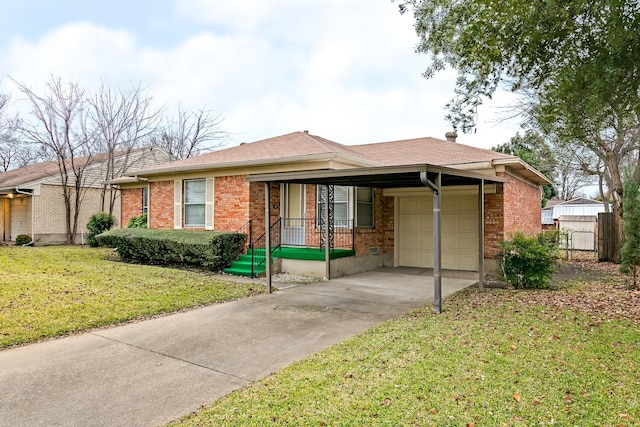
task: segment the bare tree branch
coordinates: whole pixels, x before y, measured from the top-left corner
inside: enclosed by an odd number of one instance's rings
[[[38,145],[46,151],[54,153],[57,161],[62,192],[65,205],[65,221],[68,244],[74,244],[78,228],[78,221],[81,205],[86,191],[85,180],[85,172],[92,160],[92,155],[95,144],[95,135],[88,126],[85,93],[76,82],[63,83],[60,78],[51,77],[46,86],[45,95],[38,95],[25,85],[14,80],[20,90],[27,98],[31,104],[34,123],[24,121],[21,130],[27,141]]]
[[[179,105],[177,111],[177,116],[173,118],[166,118],[159,132],[154,138],[153,143],[177,159],[189,158],[221,147],[228,139],[228,134],[220,128],[223,118],[205,107],[195,111],[186,111]]]
[[[112,215],[119,192],[108,186],[107,181],[122,175],[126,171],[135,166],[134,162],[141,157],[131,157],[132,151],[148,143],[152,135],[157,132],[161,112],[152,110],[151,105],[151,98],[145,96],[140,85],[131,87],[128,91],[113,91],[108,82],[103,81],[98,93],[88,101],[90,106],[90,119],[97,132],[98,140],[97,151],[106,155],[106,165],[101,197],[101,209]]]

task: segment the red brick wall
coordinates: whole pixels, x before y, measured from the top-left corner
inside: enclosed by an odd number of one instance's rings
[[[127,224],[130,218],[136,216],[140,216],[142,213],[142,188],[130,188],[121,190],[121,216],[118,223],[124,228]]]
[[[169,181],[150,182],[149,191],[149,218],[148,220],[149,228],[160,229],[174,229],[174,180]]]
[[[253,238],[254,240],[265,232],[265,187],[264,183],[259,183],[251,182],[249,188],[249,206],[248,211],[252,220],[253,234]],[[280,210],[272,208],[280,203],[280,185],[276,183],[272,183],[270,186],[270,193],[271,213],[270,224],[273,224],[279,217]]]
[[[504,203],[504,191],[502,183],[496,183],[496,193],[492,194],[484,194],[484,258],[491,259],[495,257],[499,250],[499,242],[504,241],[504,213],[503,209]]]
[[[249,216],[250,186],[244,175],[238,175],[236,176],[230,176],[216,177],[214,194],[215,198],[214,205],[214,227],[216,231],[235,231],[249,220]]]
[[[378,253],[384,253],[385,249],[385,234],[384,227],[388,224],[385,220],[386,211],[385,210],[385,199],[382,195],[382,189],[374,189],[374,228],[356,228],[354,240],[356,255],[368,255],[370,248],[378,248]]]
[[[505,237],[516,231],[523,231],[528,235],[536,235],[542,231],[541,222],[541,193],[539,187],[528,184],[514,177],[510,177],[511,179],[509,183],[505,184],[504,189],[505,217]]]
[[[394,254],[395,246],[395,197],[383,197],[382,208],[383,206],[383,212],[382,225],[384,232],[383,254]]]
[[[494,258],[499,251],[499,242],[509,238],[509,234],[518,231],[522,231],[528,235],[535,235],[542,231],[541,222],[541,196],[539,187],[528,184],[513,176],[509,176],[510,182],[502,184],[496,184],[496,194],[485,194],[484,208],[485,212],[485,249],[484,256],[489,259]],[[499,172],[498,176],[506,176],[508,175]]]

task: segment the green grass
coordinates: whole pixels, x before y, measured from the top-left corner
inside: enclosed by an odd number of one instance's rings
[[[434,315],[429,307],[388,322],[294,364],[267,378],[219,400],[196,414],[175,422],[172,426],[465,426],[639,426],[640,419],[640,325],[631,321],[603,318],[580,310],[521,303],[517,297],[529,291],[493,290],[480,294],[473,290],[466,290],[445,301],[446,310],[440,315]]]
[[[242,284],[221,280],[211,274],[167,268],[113,262],[114,253],[109,249],[63,246],[53,247],[0,247],[0,349],[10,346],[137,319],[213,303],[227,301],[264,292],[263,287],[253,284]]]

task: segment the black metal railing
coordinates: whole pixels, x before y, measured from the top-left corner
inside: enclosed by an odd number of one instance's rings
[[[266,243],[266,233],[264,233],[251,244],[251,277],[256,277],[255,271],[261,267],[266,261],[267,252]],[[281,227],[282,219],[280,218],[270,226],[270,251],[268,251],[269,257],[277,250],[281,248]]]
[[[234,232],[237,233],[242,233],[247,235],[247,239],[245,243],[245,249],[249,248],[251,244],[253,236],[252,235],[252,220],[250,219],[247,221]]]
[[[325,231],[321,222],[316,218],[282,218],[281,227],[281,244],[285,246],[316,247],[322,248],[322,236]],[[333,249],[354,249],[354,240],[355,229],[353,226],[353,220],[336,220],[333,226]]]
[[[323,248],[323,235],[325,231],[323,226],[317,218],[280,218],[270,225],[270,246],[269,257],[283,246],[314,247]],[[249,236],[247,248],[251,254],[251,276],[256,278],[256,271],[265,264],[267,255],[266,242],[266,232],[252,240],[252,221],[249,220],[235,232],[244,232]],[[332,249],[355,249],[355,229],[353,220],[339,220],[334,222],[333,230]]]

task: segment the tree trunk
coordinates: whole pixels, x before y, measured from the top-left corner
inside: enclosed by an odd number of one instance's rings
[[[609,184],[610,195],[613,199],[613,203],[614,235],[612,238],[614,245],[614,255],[613,262],[617,263],[621,263],[621,249],[624,243],[623,218],[623,185],[622,178],[619,167],[620,163],[615,153],[608,151],[606,160],[609,173],[610,186]]]

